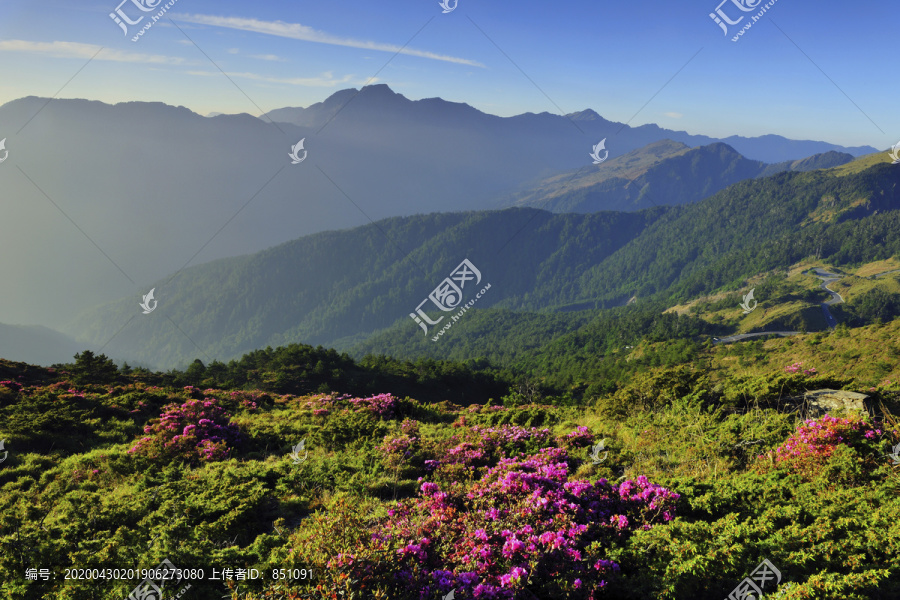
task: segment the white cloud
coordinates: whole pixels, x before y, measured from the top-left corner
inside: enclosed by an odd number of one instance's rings
[[[265,21],[249,18],[186,14],[177,16],[179,21],[221,27],[319,43],[396,53],[478,67],[484,67],[484,65],[475,61],[390,44],[345,38],[326,33],[298,23],[288,23],[280,21]]]
[[[239,49],[235,48],[231,48],[226,51],[230,54],[237,54],[239,53]]]
[[[664,115],[671,118],[678,119],[682,118],[683,114],[675,112],[665,112]]]
[[[72,42],[57,41],[51,42],[37,42],[22,40],[1,40],[0,45],[0,52],[23,52],[61,58],[71,58],[90,59],[96,54],[95,60],[136,63],[182,65],[188,63],[184,58],[150,54],[126,52],[107,48],[101,50],[101,46]]]
[[[353,83],[353,75],[348,75],[341,78],[335,79],[332,72],[328,72],[322,73],[319,77],[305,78],[286,78],[270,77],[248,72],[228,72],[226,75],[233,78],[241,78],[265,82],[300,86],[315,87],[333,87],[342,84]],[[222,74],[217,71],[191,71],[187,74],[197,76],[219,76]],[[376,78],[365,82],[370,85],[376,82]]]
[[[271,61],[277,61],[282,62],[286,60],[276,55],[270,54],[266,54],[264,55],[251,55],[251,58],[262,60]]]

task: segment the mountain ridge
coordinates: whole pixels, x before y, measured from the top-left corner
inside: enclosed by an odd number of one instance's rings
[[[871,146],[846,147],[815,140],[793,140],[774,134],[751,137],[733,135],[726,138],[714,138],[709,136],[665,129],[653,123],[632,127],[628,125],[607,120],[593,109],[588,108],[561,116],[549,112],[535,113],[528,112],[508,117],[502,117],[484,112],[466,103],[453,102],[438,98],[411,100],[393,90],[386,84],[376,84],[359,88],[350,88],[336,92],[324,100],[306,107],[286,107],[269,111],[265,116],[274,120],[312,128],[324,126],[333,114],[334,109],[341,109],[348,100],[345,108],[349,110],[358,97],[377,99],[382,109],[389,106],[397,110],[396,119],[402,112],[405,117],[415,119],[425,114],[424,108],[450,108],[476,118],[480,125],[496,126],[501,123],[538,117],[537,121],[561,123],[568,120],[637,132],[642,142],[636,148],[651,142],[643,139],[648,135],[657,139],[669,138],[694,147],[719,142],[727,143],[746,157],[771,163],[798,160],[811,155],[834,151],[843,151],[856,156],[879,151]],[[781,146],[780,150],[765,157],[767,144]]]
[[[855,257],[875,260],[900,249],[900,198],[897,191],[900,171],[881,163],[857,174],[839,175],[828,171],[784,172],[764,179],[743,181],[694,204],[637,211],[584,214],[555,214],[531,208],[396,217],[352,230],[315,234],[251,255],[191,267],[173,278],[168,288],[157,289],[160,312],[134,321],[135,298],[122,299],[85,313],[65,333],[102,346],[132,362],[152,364],[163,356],[176,362],[207,353],[206,359],[233,357],[248,349],[292,343],[325,344],[396,327],[392,339],[420,339],[416,344],[431,344],[408,315],[466,257],[482,272],[483,282],[493,286],[476,308],[551,312],[597,310],[623,305],[629,298],[673,303],[721,288],[736,288],[750,275],[792,264],[817,251],[843,262]],[[179,326],[176,332],[166,323],[169,317]]]
[[[0,123],[24,132],[7,136],[8,157],[0,172],[13,215],[0,223],[0,236],[18,250],[19,261],[0,261],[0,280],[28,282],[6,290],[0,322],[39,323],[59,329],[82,310],[128,294],[147,293],[152,284],[193,259],[196,263],[253,253],[312,233],[350,228],[396,216],[491,209],[498,198],[528,181],[581,167],[591,169],[589,148],[607,136],[611,159],[660,140],[658,127],[623,129],[592,112],[582,111],[577,129],[570,118],[545,113],[496,118],[464,104],[435,99],[411,101],[383,86],[363,91],[346,106],[340,102],[357,94],[354,89],[343,90],[325,100],[315,129],[281,122],[273,124],[247,113],[209,117],[159,102],[125,102],[113,105],[91,100],[41,99],[33,95],[0,106]],[[302,139],[309,156],[302,164],[290,164],[289,151]],[[790,150],[792,161],[811,155]],[[706,141],[688,136],[680,143]]]
[[[583,170],[570,171],[527,185],[499,200],[498,206],[530,206],[556,212],[588,213],[604,210],[636,210],[658,205],[674,206],[696,202],[740,181],[768,176],[787,171],[807,171],[844,165],[854,160],[852,155],[833,151],[799,160],[772,164],[746,159],[723,141],[695,148],[670,140],[663,140],[604,162],[593,171],[582,175]]]

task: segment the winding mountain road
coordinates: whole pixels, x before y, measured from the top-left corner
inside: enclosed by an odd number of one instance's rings
[[[771,331],[767,332],[762,332],[739,334],[722,338],[712,338],[714,344],[729,343],[755,337],[771,335],[777,335],[783,337],[796,335],[800,332],[792,331]]]
[[[877,274],[870,277],[870,279],[876,279],[887,275],[896,273],[900,272],[900,269],[895,269],[897,270],[893,270]]]
[[[842,296],[828,287],[828,285],[842,278],[842,276],[827,272],[819,268],[814,269],[817,277],[824,280],[820,287],[831,295],[831,298],[821,305],[828,325],[831,330],[835,329],[837,322],[831,313],[828,307],[840,303],[844,302]]]
[[[815,276],[823,280],[820,287],[830,294],[831,298],[821,304],[822,309],[829,329],[834,330],[837,325],[837,321],[831,313],[828,306],[845,302],[842,296],[828,287],[830,284],[843,278],[843,276],[838,274],[830,273],[820,268],[814,268]],[[772,331],[768,332],[762,332],[739,334],[722,338],[712,338],[714,344],[730,343],[750,338],[771,335],[777,335],[783,337],[796,335],[800,333],[796,331]],[[884,273],[880,275],[885,275],[888,273]]]

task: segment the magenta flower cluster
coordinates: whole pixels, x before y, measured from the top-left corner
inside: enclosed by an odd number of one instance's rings
[[[803,362],[796,362],[792,364],[785,367],[785,372],[791,374],[795,374],[801,372],[807,376],[811,376],[817,374],[817,372],[815,368],[802,369]]]
[[[60,380],[45,387],[51,393],[56,394],[71,387],[72,383],[67,380]]]
[[[843,419],[826,415],[818,419],[807,419],[786,442],[775,450],[775,460],[779,463],[787,463],[798,466],[809,465],[828,458],[839,444],[851,445],[866,439],[872,439],[882,434],[881,429],[871,429],[863,419]]]
[[[527,588],[540,597],[564,597],[583,600],[595,600],[620,567],[605,556],[603,548],[631,533],[672,519],[678,495],[641,477],[615,486],[607,481],[568,480],[578,462],[562,448],[545,448],[533,456],[502,459],[467,489],[459,483],[450,484],[447,492],[434,482],[421,482],[419,498],[399,502],[389,512],[389,519],[372,534],[373,545],[379,550],[393,548],[397,564],[388,576],[369,563],[349,564],[361,577],[389,577],[406,589],[419,591],[423,598],[447,593],[452,589],[474,599],[510,600]]]
[[[267,394],[254,391],[231,391],[229,394],[231,400],[240,402],[240,406],[250,411],[256,410],[261,402],[270,398]],[[218,390],[204,390],[204,394],[209,394],[220,391]]]
[[[413,419],[406,418],[402,422],[400,426],[402,433],[413,436],[419,436],[419,422]]]
[[[382,444],[377,447],[378,451],[388,455],[393,454],[400,455],[404,457],[408,457],[412,454],[414,445],[418,442],[418,438],[407,434],[404,434],[396,438],[389,436],[385,437]]]
[[[464,441],[457,435],[451,436],[446,443],[451,446],[430,466],[437,467],[464,467],[469,468],[482,467],[492,463],[503,453],[509,454],[537,446],[547,445],[551,439],[551,433],[549,429],[528,428],[514,425],[504,425],[495,427],[484,427],[474,426],[468,429]]]
[[[380,417],[387,418],[393,417],[397,414],[399,407],[399,400],[389,393],[385,393],[374,396],[365,398],[353,398],[349,399],[350,403],[356,406],[365,408],[375,415]]]
[[[207,398],[203,400],[192,399],[180,405],[172,404],[167,406],[159,419],[154,419],[143,428],[145,434],[129,452],[143,454],[156,458],[184,458],[193,462],[221,460],[228,457],[232,448],[241,440],[241,434],[237,426],[230,421],[230,417],[214,398]]]
[[[579,448],[591,446],[594,442],[595,437],[586,426],[578,426],[575,430],[563,436],[559,439],[560,445],[570,448]]]
[[[419,434],[419,422],[408,418],[403,420],[400,427],[402,434],[396,438],[390,435],[384,437],[382,444],[377,449],[381,452],[387,455],[398,455],[404,458],[408,458],[417,450],[420,439]]]
[[[358,410],[366,410],[379,417],[386,418],[396,417],[399,413],[399,399],[388,393],[362,398],[355,398],[348,395],[335,396],[324,394],[303,399],[302,406],[313,411],[314,415],[327,415],[333,410],[343,407]]]
[[[22,385],[14,381],[10,380],[4,380],[0,382],[0,386],[4,386],[13,391],[19,391],[22,389]]]
[[[141,400],[137,404],[136,408],[129,411],[129,413],[134,414],[139,413],[146,408],[147,404],[145,401]]]
[[[543,441],[549,439],[551,434],[548,428],[543,429],[522,427],[514,425],[505,425],[496,427],[488,427],[488,428],[476,426],[471,427],[471,431],[484,438],[493,440],[497,443],[502,444],[518,444],[523,442],[532,440]]]

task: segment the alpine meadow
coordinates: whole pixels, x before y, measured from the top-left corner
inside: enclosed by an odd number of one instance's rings
[[[0,598],[21,600],[895,600],[900,596],[900,115],[895,107],[900,87],[890,73],[900,6],[873,1],[726,0],[483,4],[467,0],[246,3],[235,0],[113,0],[92,4],[7,0],[0,10]]]

